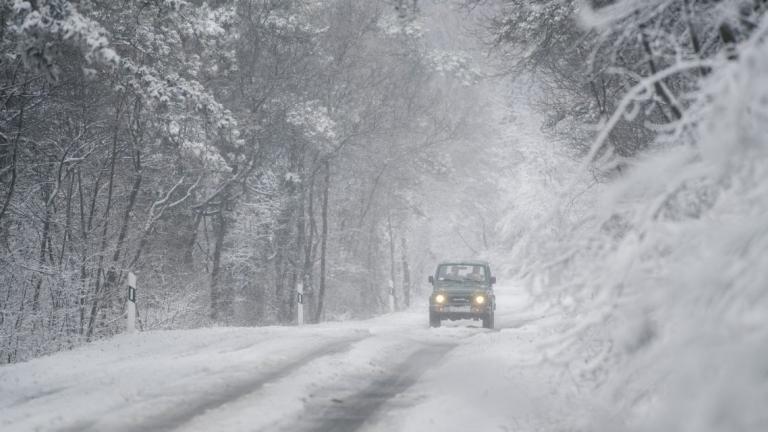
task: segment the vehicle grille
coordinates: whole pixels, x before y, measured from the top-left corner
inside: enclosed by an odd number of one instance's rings
[[[471,304],[471,297],[469,296],[464,295],[461,295],[457,296],[450,296],[448,299],[448,303],[454,305],[467,305]]]

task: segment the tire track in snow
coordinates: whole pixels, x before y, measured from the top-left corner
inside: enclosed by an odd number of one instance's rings
[[[122,427],[110,428],[112,432],[140,432],[151,431],[156,432],[180,430],[191,420],[223,405],[257,391],[267,384],[285,377],[304,365],[321,357],[337,354],[350,349],[353,344],[371,335],[367,335],[359,337],[351,338],[312,350],[298,358],[287,362],[278,369],[251,379],[238,382],[234,384],[229,383],[221,388],[215,389],[210,389],[204,397],[186,402],[182,405],[165,412],[160,416],[154,417]],[[98,423],[86,425],[81,424],[67,430],[90,431],[99,431]]]
[[[358,430],[370,420],[374,418],[383,405],[412,386],[429,368],[433,366],[458,344],[430,344],[413,353],[403,362],[385,376],[370,383],[366,388],[343,399],[333,398],[333,389],[328,389],[324,392],[322,401],[308,403],[306,413],[295,423],[282,430],[289,431],[338,432],[349,432]],[[340,388],[336,391],[347,394],[349,389]]]

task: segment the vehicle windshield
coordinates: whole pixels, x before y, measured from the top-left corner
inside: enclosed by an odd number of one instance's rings
[[[485,267],[481,265],[453,264],[446,264],[438,266],[437,277],[437,281],[465,281],[486,282],[488,278]]]

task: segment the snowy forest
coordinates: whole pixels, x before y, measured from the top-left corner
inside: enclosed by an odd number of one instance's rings
[[[311,319],[369,315],[383,310],[388,279],[396,279],[404,306],[408,304],[414,253],[423,253],[407,236],[420,217],[419,196],[425,176],[447,176],[447,167],[440,154],[467,139],[465,112],[473,99],[461,86],[473,77],[464,63],[452,63],[425,49],[415,28],[386,4],[378,1],[109,1],[3,2],[2,161],[2,358],[6,363],[122,331],[127,271],[138,273],[142,300],[139,311],[143,328],[179,328],[211,324],[250,325],[292,322],[296,284],[302,280],[312,306]],[[436,79],[438,66],[457,78]]]
[[[766,424],[768,333],[768,3],[763,0],[0,0],[0,364],[19,363],[123,332],[129,271],[138,275],[138,321],[142,330],[294,324],[297,286],[304,288],[309,323],[362,319],[388,312],[390,289],[398,311],[426,301],[426,277],[443,258],[478,257],[492,262],[500,279],[518,281],[548,314],[560,317],[559,329],[540,342],[543,362],[558,364],[590,402],[587,430],[619,431],[630,412],[638,419],[629,430],[756,431]]]

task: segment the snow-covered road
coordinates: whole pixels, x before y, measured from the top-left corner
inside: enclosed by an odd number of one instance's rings
[[[121,336],[67,352],[0,369],[0,431],[155,431],[172,430],[195,431],[392,431],[541,430],[569,420],[574,412],[560,367],[543,362],[537,341],[553,331],[553,320],[532,309],[523,290],[513,287],[498,288],[497,330],[483,330],[475,321],[449,323],[438,329],[427,328],[426,308],[383,316],[372,320],[297,327],[221,328],[181,331],[161,331]]]

